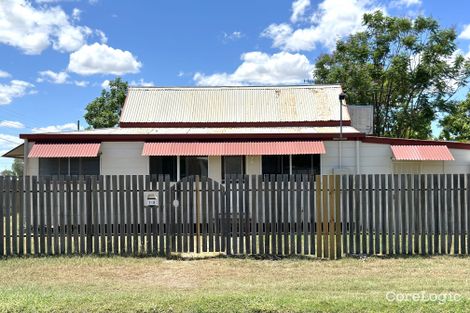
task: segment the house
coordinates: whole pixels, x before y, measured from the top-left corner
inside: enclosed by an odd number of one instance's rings
[[[119,127],[113,128],[54,133],[20,134],[25,143],[9,152],[4,156],[24,158],[26,175],[87,175],[91,174],[112,175],[135,174],[169,174],[172,180],[176,181],[186,176],[199,174],[221,182],[226,174],[333,174],[448,173],[470,173],[470,143],[464,143],[376,137],[366,134],[371,127],[371,110],[357,109],[340,102],[341,85],[302,85],[298,86],[242,87],[130,87],[121,115]]]

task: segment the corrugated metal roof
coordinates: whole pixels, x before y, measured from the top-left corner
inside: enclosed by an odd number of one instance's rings
[[[229,128],[223,127],[213,127],[207,128],[203,127],[155,128],[140,127],[134,128],[111,128],[86,130],[80,131],[59,132],[52,134],[65,135],[117,135],[144,135],[151,134],[160,135],[183,134],[266,134],[339,134],[341,128],[337,127],[316,127],[303,126],[299,127],[233,127]],[[343,134],[357,134],[360,132],[352,126],[343,126]]]
[[[39,143],[33,145],[28,155],[29,158],[48,158],[71,157],[94,157],[98,156],[100,145],[99,143],[61,144],[47,144]]]
[[[204,142],[151,142],[144,144],[142,155],[147,156],[173,156],[177,155],[182,156],[220,156],[229,155],[233,156],[238,155],[273,155],[296,154],[326,154],[324,143],[320,141],[292,141],[290,142]]]
[[[391,145],[393,156],[395,160],[416,160],[439,161],[448,161],[455,160],[451,153],[447,146],[427,145]]]
[[[267,87],[167,87],[139,87],[129,88],[127,98],[120,119],[120,123],[244,123],[267,122],[299,122],[336,121],[340,120],[339,101],[338,97],[342,90],[339,85],[319,86],[289,86]],[[350,121],[349,114],[345,106],[343,106],[343,121]]]

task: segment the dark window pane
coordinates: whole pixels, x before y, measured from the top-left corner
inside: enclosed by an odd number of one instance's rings
[[[262,173],[265,174],[289,174],[289,156],[287,155],[265,155],[263,156],[262,157]]]
[[[61,158],[59,159],[60,163],[60,167],[59,174],[62,175],[68,175],[69,171],[69,159],[67,158]]]
[[[208,158],[206,157],[180,157],[181,166],[180,168],[181,174],[181,178],[194,175],[205,176],[209,175],[208,174]]]
[[[177,180],[177,156],[150,156],[150,175],[170,175],[171,182]]]
[[[80,175],[80,158],[71,158],[69,159],[70,169],[70,174],[68,175]],[[66,173],[65,175],[67,175]]]
[[[81,163],[80,174],[83,175],[100,175],[100,157],[97,157],[93,158],[82,158],[80,159]]]
[[[59,175],[60,173],[60,158],[40,158],[39,161],[39,175]]]
[[[320,174],[320,155],[316,154],[314,155],[292,155],[292,174]]]
[[[225,175],[241,174],[245,174],[244,164],[246,159],[242,156],[226,156],[222,158],[222,178],[225,178]]]
[[[66,176],[71,175],[100,175],[100,157],[94,158],[43,158],[39,159],[39,175],[62,175]]]

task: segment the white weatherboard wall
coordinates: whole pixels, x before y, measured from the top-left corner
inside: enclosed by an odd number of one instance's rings
[[[28,158],[26,172],[25,170],[25,175],[35,176],[39,175],[39,159],[37,158]],[[34,143],[35,142],[28,142],[28,154],[32,147]]]
[[[470,150],[458,149],[450,149],[451,152],[454,157],[455,161],[446,161],[444,164],[444,169],[446,174],[469,173],[470,173]]]
[[[321,155],[321,174],[333,174],[335,169],[338,169],[340,165],[339,155],[340,155],[339,147],[341,144],[341,168],[343,169],[342,173],[355,174],[389,174],[393,172],[391,148],[389,144],[379,144],[365,143],[353,141],[325,141],[326,154]]]
[[[209,156],[208,159],[208,176],[214,180],[220,182],[222,181],[222,165],[221,157],[219,156]]]
[[[245,163],[246,161],[245,167],[246,165],[246,174],[249,175],[261,175],[262,173],[262,163],[261,156],[246,156]]]
[[[145,175],[149,174],[149,158],[146,156],[142,156],[142,153],[144,142],[103,142],[101,145],[101,175]]]

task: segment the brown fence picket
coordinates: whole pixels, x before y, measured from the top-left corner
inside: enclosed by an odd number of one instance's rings
[[[309,191],[310,195],[309,202],[309,211],[310,219],[309,223],[310,227],[309,229],[310,243],[310,255],[313,255],[312,256],[316,254],[315,243],[315,229],[316,205],[316,199],[315,197],[316,193],[315,180],[315,176],[313,175],[309,175]]]
[[[336,240],[335,244],[336,248],[336,251],[335,258],[341,258],[342,247],[341,220],[341,185],[340,176],[336,175],[335,176],[335,216],[334,224],[335,223]]]

